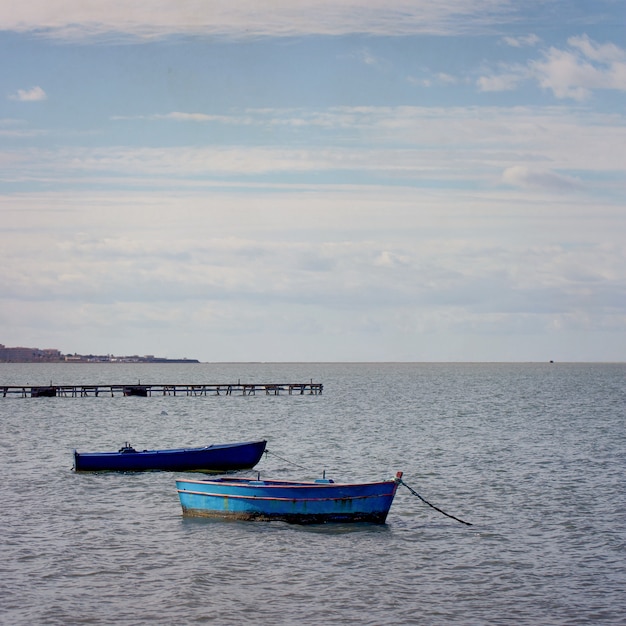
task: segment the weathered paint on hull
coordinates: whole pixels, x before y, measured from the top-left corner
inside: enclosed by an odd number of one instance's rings
[[[177,486],[183,514],[187,516],[226,519],[268,521],[276,520],[301,524],[313,524],[333,522],[365,522],[381,524],[385,522],[397,488],[397,482],[389,481],[378,483],[343,485],[334,483],[322,484],[292,484],[257,481],[242,481],[238,484],[229,483],[219,484],[213,481],[194,481],[178,480]]]
[[[342,513],[320,514],[295,514],[279,513],[271,514],[259,512],[212,511],[201,509],[190,509],[183,507],[183,515],[190,517],[197,517],[228,520],[251,521],[281,521],[296,524],[356,523],[384,524],[388,514],[388,510],[378,513]]]

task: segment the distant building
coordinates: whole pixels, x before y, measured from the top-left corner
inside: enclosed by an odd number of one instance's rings
[[[20,347],[7,347],[3,344],[0,344],[0,362],[56,362],[64,360],[59,350],[55,349],[44,349]]]
[[[98,355],[63,354],[57,349],[46,349],[19,347],[15,347],[7,348],[4,344],[0,344],[0,362],[11,363],[44,362],[61,362],[84,363],[110,362],[113,363],[198,363],[199,361],[195,359],[170,359],[159,357],[152,355],[140,356],[136,355],[130,356]]]

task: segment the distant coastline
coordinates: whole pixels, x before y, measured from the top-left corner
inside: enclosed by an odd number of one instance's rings
[[[151,355],[140,356],[136,355],[128,356],[118,356],[110,354],[104,355],[63,354],[60,350],[51,348],[45,349],[21,347],[10,347],[0,344],[0,362],[9,363],[55,363],[59,362],[68,363],[199,363],[198,359],[173,359]]]

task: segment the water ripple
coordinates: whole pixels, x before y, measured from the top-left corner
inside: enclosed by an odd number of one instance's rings
[[[6,624],[241,624],[478,625],[615,625],[623,623],[626,550],[625,433],[623,419],[625,365],[249,364],[150,366],[19,366],[0,364],[4,384],[75,384],[140,379],[145,382],[214,382],[218,380],[319,380],[325,383],[324,396],[0,399],[1,494],[5,505],[0,524],[0,603]],[[438,514],[401,486],[386,525],[293,526],[281,523],[224,522],[182,518],[172,474],[76,474],[71,471],[71,450],[116,449],[125,440],[142,447],[171,447],[264,437],[277,456],[266,455],[256,470],[269,477],[315,478],[325,471],[337,480],[378,480],[404,470],[404,481],[429,501],[474,526],[469,527]]]

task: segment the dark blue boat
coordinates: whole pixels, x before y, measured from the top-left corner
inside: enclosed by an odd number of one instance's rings
[[[325,478],[310,482],[250,479],[226,477],[196,480],[190,479],[178,479],[176,483],[183,514],[189,516],[244,520],[279,521],[303,524],[315,524],[331,522],[357,522],[384,524],[403,473],[399,471],[394,479],[382,482],[343,484]]]
[[[266,440],[258,441],[209,445],[204,447],[138,451],[127,444],[115,452],[94,452],[80,453],[74,449],[74,470],[79,471],[139,471],[154,470],[177,471],[214,471],[219,472],[253,468],[259,461],[266,447]]]

